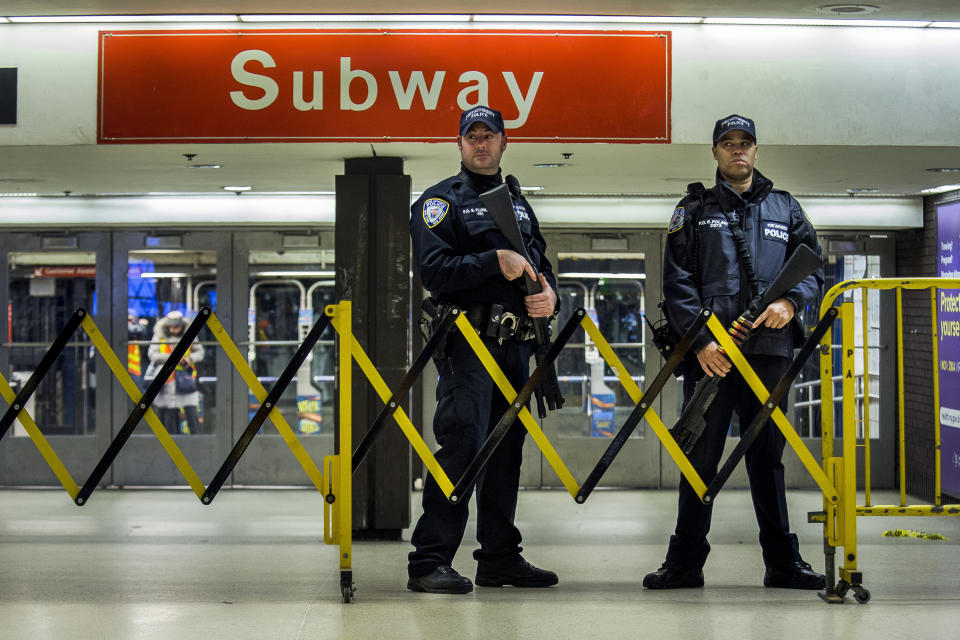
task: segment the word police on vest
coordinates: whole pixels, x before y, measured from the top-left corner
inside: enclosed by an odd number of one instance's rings
[[[763,232],[765,238],[772,238],[784,242],[788,242],[789,234],[787,225],[778,222],[766,221]]]
[[[429,85],[422,70],[413,70],[405,81],[398,71],[388,70],[386,80],[364,70],[351,68],[351,57],[339,57],[339,111],[365,111],[376,104],[380,96],[380,86],[388,79],[399,110],[411,110],[418,95],[425,111],[436,110],[446,78],[446,71],[434,71]],[[234,81],[257,90],[248,93],[243,90],[229,92],[232,102],[242,109],[254,111],[266,109],[275,103],[280,96],[280,84],[270,76],[253,72],[257,67],[274,68],[279,66],[270,54],[262,50],[246,50],[237,54],[231,61],[231,73]],[[304,79],[305,71],[293,69],[292,104],[299,111],[324,110],[324,70],[312,70],[312,84]],[[503,122],[507,127],[518,128],[527,121],[543,76],[543,71],[535,72],[526,90],[521,88],[513,71],[502,71],[502,79],[517,109],[518,118]],[[478,103],[487,103],[491,84],[499,79],[490,80],[483,72],[472,70],[460,74],[457,81],[461,87],[457,95],[457,106],[466,111]],[[362,100],[353,99],[362,95]]]

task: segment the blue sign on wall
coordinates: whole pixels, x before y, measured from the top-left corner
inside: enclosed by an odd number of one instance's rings
[[[942,491],[960,497],[960,290],[950,290],[940,289],[938,293],[937,307],[938,311],[937,323],[939,360],[938,366],[940,397],[939,418],[941,433],[941,465]],[[938,271],[940,277],[960,278],[960,202],[938,207]]]

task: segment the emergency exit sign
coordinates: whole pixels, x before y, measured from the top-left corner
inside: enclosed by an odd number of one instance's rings
[[[502,111],[510,140],[546,142],[670,143],[671,39],[670,32],[624,31],[352,30],[204,30],[100,32],[98,140],[103,143],[184,142],[449,141],[456,135],[459,112],[481,103]]]

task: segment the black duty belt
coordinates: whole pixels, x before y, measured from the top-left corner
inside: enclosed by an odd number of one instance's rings
[[[506,341],[528,342],[535,339],[533,324],[530,318],[525,314],[518,314],[504,310],[503,305],[495,303],[473,303],[466,307],[466,316],[468,321],[478,332],[482,336],[497,339],[500,344]]]

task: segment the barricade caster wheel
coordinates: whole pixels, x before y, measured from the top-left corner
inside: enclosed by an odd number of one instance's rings
[[[355,591],[355,586],[351,583],[342,583],[341,586],[342,599],[344,603],[350,603],[353,598]]]
[[[851,587],[849,583],[842,579],[837,582],[834,590],[837,596],[844,598]]]
[[[861,604],[865,604],[869,602],[871,597],[871,594],[869,590],[859,585],[854,585],[853,588],[854,593],[854,597],[857,603]]]

